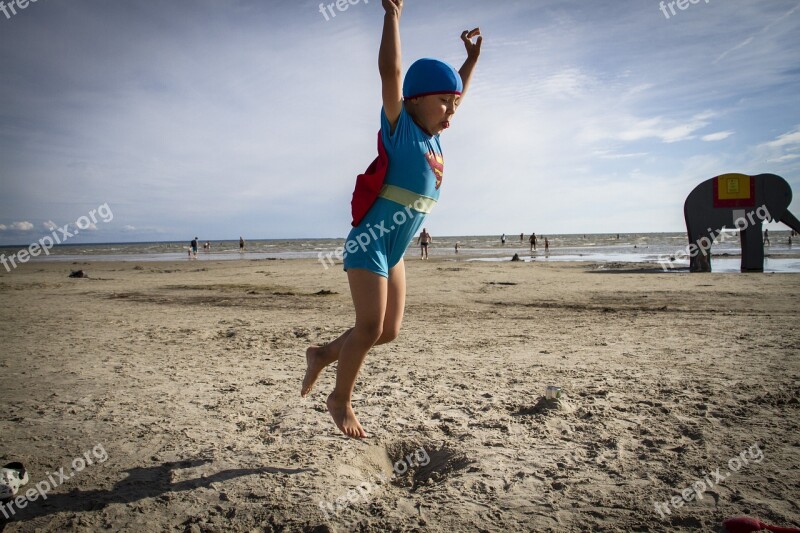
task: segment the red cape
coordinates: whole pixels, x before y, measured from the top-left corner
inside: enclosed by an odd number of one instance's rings
[[[357,176],[355,188],[351,202],[352,222],[353,227],[357,226],[369,210],[376,200],[383,185],[386,172],[388,168],[389,160],[382,141],[381,131],[378,131],[378,157],[372,162],[364,173]]]

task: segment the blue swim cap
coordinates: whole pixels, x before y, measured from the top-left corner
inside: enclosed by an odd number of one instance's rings
[[[403,85],[403,95],[405,99],[435,94],[453,94],[460,95],[463,89],[462,81],[458,72],[450,65],[437,59],[425,58],[416,61],[410,66],[406,74]]]

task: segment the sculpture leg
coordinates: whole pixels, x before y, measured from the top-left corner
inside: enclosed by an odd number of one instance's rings
[[[741,231],[742,252],[741,263],[741,272],[763,272],[764,254],[764,250],[762,236],[762,225],[759,220],[758,223],[752,225]]]
[[[710,249],[702,249],[697,253],[698,272],[711,272],[711,253]]]
[[[711,272],[711,265],[710,260],[711,254],[710,250],[712,242],[711,238],[704,234],[698,233],[690,233],[690,272]]]

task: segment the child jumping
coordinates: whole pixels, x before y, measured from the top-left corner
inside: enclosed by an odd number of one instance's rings
[[[398,335],[404,312],[406,285],[403,255],[438,198],[443,175],[443,159],[438,135],[450,125],[450,120],[463,99],[479,56],[482,40],[479,28],[461,33],[468,57],[458,72],[448,64],[435,59],[421,59],[412,64],[402,82],[399,23],[404,0],[381,0],[385,13],[378,62],[382,85],[383,104],[378,142],[379,156],[364,175],[359,176],[353,198],[353,227],[346,241],[343,258],[356,314],[355,325],[326,346],[310,346],[306,351],[307,367],[300,394],[307,396],[324,367],[338,360],[335,390],[327,397],[327,408],[338,428],[349,437],[364,438],[366,434],[353,411],[351,399],[358,373],[368,352],[373,346],[390,342]]]

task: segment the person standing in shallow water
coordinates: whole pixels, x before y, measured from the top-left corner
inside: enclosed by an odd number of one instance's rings
[[[432,240],[432,236],[428,233],[426,228],[423,229],[418,239],[418,243],[420,246],[421,255],[421,259],[426,260],[428,259],[428,247]]]
[[[353,227],[346,241],[344,262],[355,310],[355,325],[327,345],[309,347],[306,352],[307,369],[301,386],[301,396],[308,395],[325,366],[337,361],[336,385],[326,402],[329,413],[337,427],[348,437],[363,438],[367,435],[356,416],[351,401],[357,376],[368,352],[373,346],[391,342],[398,335],[404,313],[406,282],[403,255],[430,210],[438,199],[443,176],[443,158],[439,136],[447,127],[467,91],[480,51],[482,39],[479,28],[463,31],[461,37],[468,57],[459,71],[440,60],[425,58],[411,64],[403,82],[399,25],[403,6],[403,0],[381,0],[385,13],[378,61],[382,88],[381,128],[379,135],[379,157],[366,174],[374,174],[383,162],[385,171],[380,192],[363,216],[359,216],[355,201],[360,190],[357,182],[353,207]],[[348,245],[364,239],[365,234],[372,237],[364,246],[353,247]],[[394,226],[393,230],[383,233],[369,232],[369,228],[388,228]],[[429,9],[429,4],[420,4],[420,10]]]

